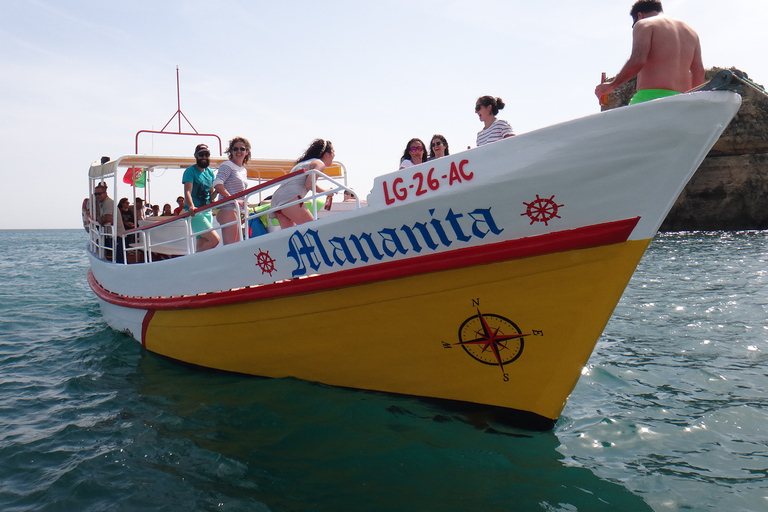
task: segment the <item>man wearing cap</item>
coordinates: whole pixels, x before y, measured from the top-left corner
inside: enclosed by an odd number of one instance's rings
[[[184,187],[185,208],[191,215],[191,226],[194,233],[206,231],[197,236],[197,253],[215,247],[219,242],[219,237],[216,231],[208,231],[212,226],[212,214],[210,209],[196,215],[196,209],[203,207],[212,201],[212,187],[215,176],[213,172],[208,166],[210,162],[210,152],[208,146],[204,144],[200,144],[195,147],[194,155],[197,163],[189,167],[184,171],[182,180]]]

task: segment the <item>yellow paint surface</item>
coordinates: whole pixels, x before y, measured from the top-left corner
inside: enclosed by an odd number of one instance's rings
[[[327,384],[480,403],[528,411],[553,419],[558,417],[564,405],[649,241],[644,240],[512,260],[276,299],[202,309],[157,311],[148,327],[145,340],[148,350],[176,359],[208,367],[269,377],[291,376]],[[502,366],[480,363],[459,346],[459,329],[464,321],[479,314],[496,315],[512,321],[526,335],[519,358]],[[500,354],[506,357],[511,350],[502,348]]]

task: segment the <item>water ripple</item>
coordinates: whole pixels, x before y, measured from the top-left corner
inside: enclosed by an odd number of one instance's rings
[[[219,511],[456,510],[764,510],[768,502],[768,410],[766,406],[768,342],[765,232],[661,234],[650,246],[596,348],[554,432],[532,433],[486,422],[483,418],[461,415],[412,399],[329,387],[293,379],[259,379],[189,368],[147,353],[134,341],[107,328],[85,281],[84,233],[77,231],[0,231],[0,416],[0,509],[18,511],[108,511],[215,510]]]

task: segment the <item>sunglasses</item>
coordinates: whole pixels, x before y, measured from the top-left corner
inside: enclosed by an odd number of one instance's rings
[[[96,196],[100,196],[106,194],[106,192],[95,192],[94,195]]]
[[[431,144],[431,147],[438,147],[442,145],[443,143],[440,141],[436,141]]]
[[[208,152],[201,152],[196,155],[198,157],[210,157],[210,153]]]
[[[475,112],[477,112],[484,106],[477,104],[475,108]]]
[[[233,147],[232,150],[234,152],[242,151],[244,152],[248,150],[244,147]]]
[[[410,148],[410,152],[413,152],[422,151],[425,149],[421,146],[415,146]]]

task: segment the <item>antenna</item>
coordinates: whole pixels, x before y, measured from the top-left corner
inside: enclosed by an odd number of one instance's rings
[[[174,118],[178,117],[178,132],[174,132],[182,135],[182,127],[181,122],[183,118],[194,132],[194,134],[198,134],[197,130],[194,127],[188,119],[181,110],[180,105],[180,86],[179,71],[179,67],[177,64],[176,69],[177,100],[177,110],[168,122],[164,126],[159,132],[164,132],[168,125],[172,122]],[[174,133],[173,131],[168,133]]]
[[[223,153],[222,141],[219,136],[214,134],[199,133],[195,127],[191,123],[181,110],[180,103],[180,88],[179,67],[177,64],[176,69],[177,101],[177,110],[160,131],[150,130],[141,130],[136,134],[135,141],[135,153],[138,154],[138,138],[141,133],[167,134],[170,135],[186,135],[210,137],[215,137],[218,141],[219,145],[220,157]],[[174,132],[170,131],[165,131],[174,119],[174,118],[178,118],[178,131]],[[193,131],[191,132],[182,132],[182,117]]]

